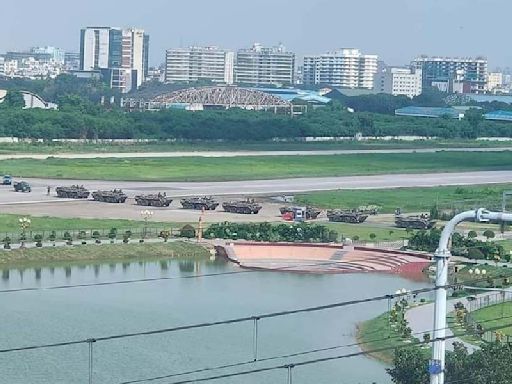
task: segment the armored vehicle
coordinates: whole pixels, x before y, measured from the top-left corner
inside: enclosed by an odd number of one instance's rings
[[[308,220],[317,219],[317,218],[321,212],[321,210],[311,207],[307,206],[309,207],[306,207],[306,215],[305,219]],[[294,211],[293,207],[281,207],[280,210],[281,215],[283,215],[287,213],[294,215]]]
[[[14,185],[14,190],[17,192],[31,192],[31,185],[24,181],[19,181],[21,182],[15,182]]]
[[[82,186],[77,185],[73,185],[69,187],[63,187],[61,186],[56,188],[56,192],[58,197],[62,198],[79,199],[86,199],[89,197],[90,193],[87,189]]]
[[[96,191],[92,193],[92,196],[95,201],[105,202],[110,203],[123,203],[127,200],[127,195],[122,192],[122,190],[114,189],[115,190],[107,191]]]
[[[173,200],[164,194],[159,193],[157,194],[139,195],[135,196],[136,204],[144,206],[163,207],[167,207],[171,204]]]
[[[363,214],[355,210],[328,210],[327,215],[329,221],[334,222],[339,222],[352,223],[356,224],[363,223],[368,217],[368,215]]]
[[[427,214],[420,215],[414,216],[409,216],[395,215],[395,225],[399,228],[403,228],[423,230],[431,229],[435,224],[436,222],[430,219],[430,216]]]
[[[185,198],[181,200],[182,207],[185,209],[206,210],[215,210],[219,204],[213,198],[204,196],[205,197],[195,197]]]
[[[222,204],[224,211],[232,213],[247,214],[258,214],[262,207],[262,206],[254,202],[254,200],[247,199],[247,200],[228,202]]]

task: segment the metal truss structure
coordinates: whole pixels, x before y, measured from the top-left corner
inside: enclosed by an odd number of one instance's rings
[[[254,109],[258,110],[263,109],[281,107],[291,108],[293,104],[276,96],[266,93],[260,91],[236,87],[203,87],[199,88],[189,88],[176,91],[156,97],[151,101],[168,104],[180,103],[191,104],[199,104],[208,107],[219,107],[230,108],[235,107],[247,109]]]

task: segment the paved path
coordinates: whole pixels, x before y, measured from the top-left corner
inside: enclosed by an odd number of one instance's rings
[[[330,155],[365,154],[416,153],[433,153],[441,151],[462,152],[498,152],[512,150],[512,147],[487,147],[478,148],[467,147],[463,148],[429,148],[407,149],[364,149],[348,150],[344,149],[338,150],[306,150],[290,151],[284,150],[278,151],[274,150],[268,151],[191,151],[165,152],[129,152],[95,153],[72,153],[38,154],[30,153],[0,154],[0,160],[25,158],[38,159],[46,159],[49,157],[71,159],[110,158],[146,158],[167,157],[171,158],[184,157],[233,157],[256,156],[307,156]]]
[[[433,339],[433,334],[431,331],[433,327],[434,315],[434,303],[427,304],[412,308],[406,312],[406,318],[415,336],[421,340],[424,333],[429,332]],[[465,345],[469,352],[471,353],[477,349],[477,347],[464,341],[459,338],[455,338],[451,339],[448,339],[446,343],[446,349],[449,351],[453,351],[453,342],[459,342]],[[457,299],[448,300],[447,307],[447,312],[449,313],[454,311],[454,303],[461,302],[468,308],[469,304],[466,298],[455,298]],[[495,295],[496,291],[475,295],[478,298],[486,296]],[[451,329],[446,329],[446,336],[452,336],[454,335]]]

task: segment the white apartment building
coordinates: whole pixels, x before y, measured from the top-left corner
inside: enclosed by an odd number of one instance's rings
[[[375,76],[374,90],[380,93],[392,94],[393,96],[404,95],[410,98],[420,95],[422,92],[422,73],[421,69],[390,67],[384,69]]]
[[[170,49],[166,51],[165,82],[191,82],[201,80],[208,80],[216,83],[233,84],[234,80],[234,52],[221,49],[212,45],[211,47],[195,47]]]
[[[252,48],[238,50],[236,55],[235,72],[235,82],[240,84],[263,85],[290,85],[294,83],[295,75],[295,53],[288,52],[283,45],[272,47],[263,47],[260,43],[255,43]]]
[[[323,84],[343,88],[354,88],[373,89],[374,83],[374,77],[377,72],[378,64],[378,56],[362,54],[360,50],[356,49],[348,49],[346,48],[320,55],[309,55],[304,57],[303,68],[303,81],[305,85]]]

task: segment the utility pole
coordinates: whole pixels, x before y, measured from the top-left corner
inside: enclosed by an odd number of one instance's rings
[[[459,214],[449,221],[442,232],[438,247],[434,255],[436,263],[436,290],[434,312],[434,317],[433,348],[432,359],[429,363],[430,384],[445,384],[444,372],[445,368],[446,332],[447,294],[446,288],[448,277],[448,267],[451,254],[449,250],[449,241],[455,229],[456,225],[464,221],[473,221],[485,223],[490,221],[507,222],[512,222],[512,213],[496,212],[491,212],[483,208],[477,210],[467,211]]]

